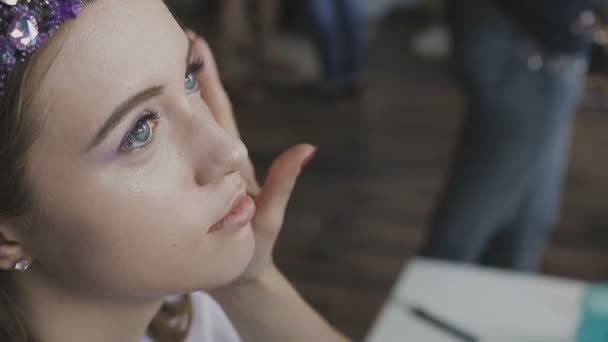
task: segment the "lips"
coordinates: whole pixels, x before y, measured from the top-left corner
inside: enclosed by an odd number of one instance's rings
[[[253,199],[245,193],[243,193],[234,199],[228,212],[225,217],[215,224],[209,229],[208,234],[212,234],[221,231],[238,229],[244,227],[251,222],[255,214],[256,208]]]

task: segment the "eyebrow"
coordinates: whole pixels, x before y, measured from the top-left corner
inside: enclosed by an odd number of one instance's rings
[[[95,136],[88,148],[87,151],[89,151],[105,139],[108,134],[119,125],[122,120],[126,117],[129,112],[142,103],[154,97],[161,95],[164,91],[164,86],[155,86],[144,90],[134,95],[126,100],[115,109]],[[193,43],[188,38],[188,51],[186,57],[186,61],[185,65],[189,66],[193,49]]]

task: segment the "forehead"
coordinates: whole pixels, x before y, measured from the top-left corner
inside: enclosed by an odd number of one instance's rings
[[[54,118],[75,119],[74,113],[86,114],[89,121],[98,125],[101,120],[105,120],[114,107],[135,92],[155,84],[161,85],[168,74],[167,70],[175,71],[177,67],[183,68],[187,43],[182,31],[162,0],[98,0],[86,6],[82,14],[62,27],[45,48],[37,66],[33,69],[32,78],[42,80],[33,99],[42,101],[43,112],[49,112]]]

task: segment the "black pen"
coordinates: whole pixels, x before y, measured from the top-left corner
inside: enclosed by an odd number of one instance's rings
[[[437,317],[425,310],[419,307],[413,306],[408,306],[410,311],[414,316],[431,325],[437,328],[454,337],[466,342],[475,342],[479,341],[477,337],[474,336],[470,333],[463,331],[463,329],[458,328],[451,324]]]

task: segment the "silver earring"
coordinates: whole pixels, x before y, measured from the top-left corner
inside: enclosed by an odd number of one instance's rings
[[[25,259],[22,259],[18,261],[14,267],[15,270],[21,272],[26,272],[29,268],[31,264],[31,262]]]

